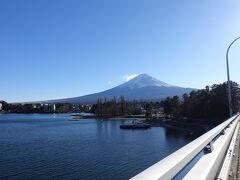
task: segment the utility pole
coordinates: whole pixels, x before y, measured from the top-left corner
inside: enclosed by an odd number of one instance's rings
[[[229,63],[228,58],[229,60],[228,56],[229,58],[229,51],[232,45],[239,39],[240,39],[240,37],[239,37],[235,39],[234,39],[230,45],[229,46],[226,53],[226,59],[227,67],[227,71],[228,87],[228,101],[229,111],[229,115],[231,118],[233,114],[232,107],[232,102],[231,87],[230,76],[229,67]]]

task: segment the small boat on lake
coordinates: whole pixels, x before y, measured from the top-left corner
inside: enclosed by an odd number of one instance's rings
[[[121,130],[122,129],[146,129],[151,128],[151,125],[146,123],[138,122],[133,121],[133,122],[129,124],[126,124],[120,125]]]

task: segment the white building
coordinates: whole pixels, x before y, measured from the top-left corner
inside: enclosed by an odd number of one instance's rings
[[[2,110],[3,106],[3,105],[0,101],[0,112]]]

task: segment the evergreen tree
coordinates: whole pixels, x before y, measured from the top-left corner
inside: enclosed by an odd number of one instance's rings
[[[145,116],[147,120],[151,120],[152,118],[152,104],[151,103],[147,103],[146,106],[146,112]]]

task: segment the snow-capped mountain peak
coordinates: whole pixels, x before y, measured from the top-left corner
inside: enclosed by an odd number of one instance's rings
[[[129,87],[129,88],[133,89],[137,88],[141,88],[149,86],[167,87],[175,87],[171,85],[157,79],[147,74],[141,74],[131,80],[121,85],[119,85],[123,88]]]

